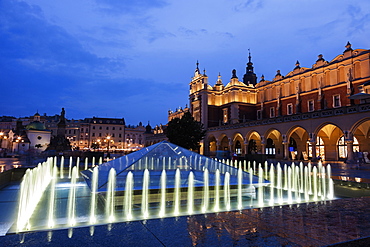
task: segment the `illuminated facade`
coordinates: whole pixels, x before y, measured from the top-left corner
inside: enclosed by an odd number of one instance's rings
[[[239,80],[234,69],[230,81],[224,86],[220,74],[214,86],[209,85],[207,74],[199,72],[198,63],[193,77],[190,83],[190,109],[194,118],[203,123],[207,130],[207,135],[202,144],[202,152],[206,155],[215,156],[218,151],[224,151],[242,156],[253,154],[263,154],[270,158],[287,159],[307,159],[319,156],[326,160],[339,160],[346,159],[352,162],[356,157],[356,151],[367,153],[370,149],[370,50],[360,49],[353,50],[350,43],[347,43],[345,51],[330,61],[326,61],[321,54],[311,68],[301,67],[298,60],[293,70],[284,76],[278,70],[275,77],[269,82],[262,76],[260,81],[256,83],[250,55],[243,80]]]

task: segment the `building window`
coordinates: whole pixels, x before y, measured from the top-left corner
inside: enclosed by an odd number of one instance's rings
[[[81,132],[84,132],[84,128],[81,128]]]
[[[95,126],[94,126],[91,128],[95,130]]]
[[[106,127],[106,130],[109,130],[109,127]]]
[[[228,121],[228,110],[229,109],[225,108],[223,110],[223,123],[227,123]]]
[[[292,115],[293,113],[293,107],[292,103],[288,103],[290,104],[287,104],[287,115]]]
[[[102,128],[100,125],[99,127],[100,131]]]
[[[341,106],[340,99],[340,95],[333,95],[333,107],[336,108]]]
[[[340,159],[344,159],[347,158],[347,145],[346,145],[344,136],[342,136],[338,141],[337,145],[338,151],[338,155]],[[359,143],[357,138],[355,137],[353,137],[353,152],[359,152]]]
[[[93,132],[92,135],[92,137],[95,137],[95,132]]]
[[[262,118],[262,114],[261,110],[257,110],[257,120],[260,120]]]
[[[270,118],[274,118],[275,116],[275,108],[274,107],[270,107]]]
[[[100,132],[99,135],[100,138],[102,136]]]
[[[308,112],[313,112],[314,110],[314,100],[308,100]]]
[[[119,134],[119,138],[123,137],[121,136],[123,135]]]
[[[112,127],[112,130],[115,130],[115,127]]]

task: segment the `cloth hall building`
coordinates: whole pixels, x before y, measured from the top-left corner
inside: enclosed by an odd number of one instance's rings
[[[201,153],[211,156],[216,156],[220,153],[228,153],[243,157],[256,154],[261,154],[271,158],[282,159],[314,159],[319,156],[325,160],[346,160],[350,163],[356,159],[358,152],[365,154],[370,151],[370,50],[364,49],[353,49],[348,41],[343,52],[330,61],[326,61],[321,53],[311,68],[301,67],[298,60],[293,70],[282,76],[279,70],[271,81],[265,80],[263,76],[257,81],[250,55],[243,78],[239,79],[235,70],[232,71],[232,77],[228,83],[223,83],[220,76],[213,86],[209,83],[207,74],[199,72],[198,63],[193,77],[190,82],[189,109],[195,119],[203,123],[207,131],[206,137],[201,144]],[[169,112],[169,119],[173,118],[179,112]]]

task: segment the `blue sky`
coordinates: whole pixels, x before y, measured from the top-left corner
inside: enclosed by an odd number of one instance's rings
[[[167,123],[167,111],[188,104],[189,83],[198,59],[201,70],[206,69],[210,84],[214,85],[220,72],[225,85],[229,81],[232,69],[236,69],[238,77],[243,78],[250,48],[257,77],[264,75],[266,80],[271,80],[279,69],[284,76],[295,67],[295,63],[298,59],[302,67],[310,67],[315,63],[318,54],[323,54],[325,59],[329,61],[344,51],[347,41],[351,42],[353,48],[370,49],[370,1],[366,0],[280,0],[186,0],[65,0],[61,1],[39,0],[0,0],[0,80],[1,84],[0,115],[25,116],[33,115],[36,111],[50,115],[59,114],[63,106],[66,110],[66,118],[77,119],[94,116],[125,118],[127,124],[149,123],[153,125]]]

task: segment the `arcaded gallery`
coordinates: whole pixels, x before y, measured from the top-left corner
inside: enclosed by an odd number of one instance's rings
[[[268,158],[295,160],[309,160],[313,159],[332,160],[345,160],[353,163],[360,155],[366,162],[370,146],[370,50],[364,49],[353,49],[352,45],[348,42],[343,52],[330,61],[326,61],[322,53],[310,68],[302,67],[298,61],[292,66],[293,70],[283,76],[279,70],[271,81],[266,80],[263,75],[258,82],[249,53],[246,71],[241,80],[234,69],[231,74],[231,78],[228,83],[223,83],[220,74],[213,87],[208,81],[208,76],[199,70],[198,63],[190,84],[190,102],[189,107],[195,119],[202,122],[207,130],[207,135],[202,144],[201,152],[206,155],[216,157],[230,155],[242,157],[255,154],[262,154]]]

